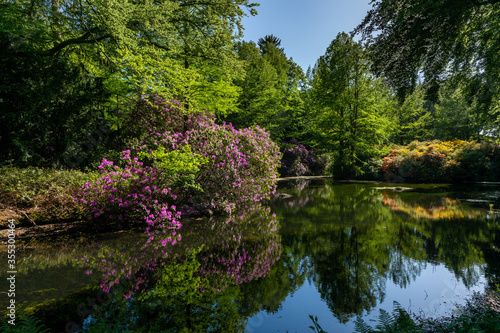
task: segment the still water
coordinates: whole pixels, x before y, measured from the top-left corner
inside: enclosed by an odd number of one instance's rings
[[[391,311],[395,301],[411,312],[434,316],[450,314],[472,294],[497,285],[500,281],[500,208],[500,184],[479,184],[464,186],[334,182],[328,179],[279,181],[279,196],[266,206],[249,207],[228,218],[216,220],[198,219],[184,222],[181,240],[160,257],[160,249],[145,246],[142,235],[123,233],[112,238],[78,246],[26,252],[20,262],[17,301],[25,307],[35,306],[49,299],[46,318],[54,321],[53,327],[61,331],[87,324],[105,323],[119,330],[126,329],[158,332],[172,328],[194,331],[301,332],[311,332],[309,315],[317,316],[319,324],[328,332],[352,332],[358,315],[374,326],[380,309]],[[49,316],[50,312],[58,312],[62,305],[66,314]],[[87,288],[94,285],[110,293]],[[89,292],[94,303],[88,306]],[[2,275],[1,289],[6,288]]]

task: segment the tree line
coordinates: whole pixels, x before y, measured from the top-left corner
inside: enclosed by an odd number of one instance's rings
[[[371,11],[352,33],[339,33],[313,67],[305,71],[288,57],[277,36],[267,35],[255,42],[243,40],[241,18],[246,15],[256,15],[258,4],[243,0],[164,0],[141,2],[126,2],[115,0],[6,0],[0,7],[0,155],[3,164],[46,166],[83,169],[95,165],[107,154],[120,148],[124,114],[132,95],[159,94],[180,101],[186,110],[205,109],[216,114],[219,121],[231,122],[236,128],[258,125],[266,129],[277,144],[297,140],[320,153],[328,153],[332,158],[332,170],[337,176],[350,177],[360,173],[364,162],[380,153],[380,146],[392,144],[404,145],[416,140],[492,140],[498,136],[500,104],[500,8],[499,1],[374,0]]]

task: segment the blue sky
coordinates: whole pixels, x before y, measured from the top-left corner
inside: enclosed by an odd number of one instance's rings
[[[331,41],[342,31],[350,32],[361,22],[371,8],[369,4],[370,0],[255,0],[261,4],[257,9],[259,15],[245,17],[242,22],[244,27],[244,40],[257,42],[259,38],[272,34],[281,39],[286,55],[291,58],[306,71],[308,66],[313,66],[317,59],[324,54]]]

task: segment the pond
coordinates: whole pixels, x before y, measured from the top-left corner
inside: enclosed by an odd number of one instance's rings
[[[463,186],[441,185],[401,185],[366,182],[334,182],[329,179],[298,179],[279,182],[278,196],[267,206],[253,206],[221,220],[194,219],[185,221],[181,231],[182,238],[175,245],[164,248],[145,246],[146,239],[141,234],[122,232],[96,241],[70,246],[23,251],[18,254],[18,276],[16,302],[26,308],[45,302],[37,314],[59,331],[69,331],[83,323],[104,323],[123,329],[140,327],[152,331],[187,328],[192,331],[307,332],[312,324],[309,315],[317,316],[319,324],[328,332],[352,332],[358,315],[373,326],[381,308],[391,312],[395,301],[411,312],[434,316],[449,314],[475,292],[495,287],[500,281],[500,214],[500,184],[478,184]],[[0,285],[1,290],[9,289],[2,274]],[[5,310],[6,300],[2,294],[1,307]]]

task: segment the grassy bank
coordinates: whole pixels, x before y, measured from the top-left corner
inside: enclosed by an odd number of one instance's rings
[[[98,177],[98,173],[86,173],[74,170],[62,170],[30,167],[26,168],[8,167],[0,167],[0,228],[5,228],[9,218],[14,218],[17,225],[34,225],[84,219],[85,215],[84,206],[74,201],[74,195],[81,186],[90,181],[95,181]]]

